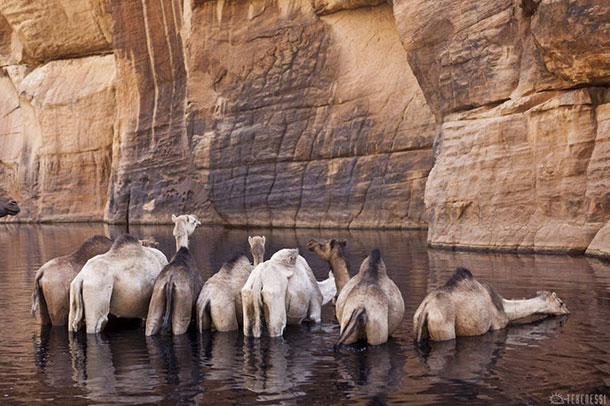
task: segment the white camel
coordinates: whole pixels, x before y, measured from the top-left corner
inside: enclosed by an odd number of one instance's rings
[[[282,249],[274,254],[270,259],[257,266],[253,271],[241,291],[244,322],[243,327],[245,336],[261,337],[262,331],[262,311],[264,310],[269,336],[273,337],[282,335],[287,324],[299,324],[306,318],[318,324],[321,320],[321,312],[322,306],[330,301],[336,293],[335,281],[331,272],[327,281],[317,282],[311,269],[304,258],[298,255],[298,249]]]
[[[75,332],[79,330],[84,320],[87,333],[98,333],[102,331],[108,320],[108,313],[118,317],[133,318],[146,318],[148,307],[156,277],[168,262],[164,254],[155,248],[144,247],[138,239],[125,233],[115,241],[110,250],[89,260],[72,282],[70,286],[70,307],[68,325],[68,330]]]

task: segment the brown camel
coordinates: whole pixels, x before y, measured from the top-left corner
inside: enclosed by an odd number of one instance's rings
[[[68,320],[70,283],[89,259],[97,255],[107,252],[113,244],[112,240],[104,236],[96,235],[84,241],[80,247],[71,254],[53,259],[46,263],[37,271],[34,282],[34,291],[32,295],[32,302],[31,311],[33,316],[40,307],[40,320],[42,325],[51,324],[55,326],[66,325]]]
[[[525,318],[534,315],[557,315],[570,314],[563,301],[554,292],[540,291],[530,299],[508,300],[501,297],[491,285],[477,281],[468,269],[458,268],[445,285],[430,292],[421,303],[414,316],[414,328],[416,341],[421,341],[429,338],[435,341],[451,340],[459,336],[472,336],[485,334],[490,330],[497,330],[506,327],[509,322]]]
[[[345,257],[344,250],[347,244],[346,240],[339,240],[335,239],[325,240],[318,240],[312,239],[308,242],[307,246],[310,251],[314,252],[323,259],[328,262],[333,273],[335,280],[338,298],[344,286],[350,281],[349,265]]]
[[[337,346],[344,344],[351,344],[359,340],[366,340],[368,344],[375,345],[385,343],[390,335],[397,329],[401,322],[404,314],[404,301],[398,288],[388,275],[379,250],[375,248],[368,257],[362,262],[359,272],[344,287],[336,302],[336,315],[341,325],[341,331]]]
[[[10,215],[15,215],[19,213],[20,209],[17,204],[13,199],[0,197],[0,218]]]
[[[171,328],[172,334],[177,335],[185,333],[191,321],[191,316],[195,307],[197,296],[203,285],[203,276],[190,252],[188,245],[188,238],[194,231],[197,226],[201,224],[195,216],[187,215],[176,216],[172,214],[172,219],[175,224],[173,234],[176,240],[177,252],[171,260],[164,268],[156,279],[146,321],[146,329],[145,334],[148,336],[157,334],[161,329],[167,330]]]
[[[253,266],[245,255],[241,254],[236,256],[222,266],[218,272],[208,279],[201,290],[197,303],[197,317],[199,332],[213,328],[218,331],[236,331],[243,321],[241,290],[255,266],[263,261],[266,241],[264,236],[248,236],[248,240],[255,265]]]

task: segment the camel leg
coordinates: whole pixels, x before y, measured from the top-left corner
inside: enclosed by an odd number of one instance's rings
[[[238,328],[238,324],[236,315],[235,304],[234,302],[229,302],[225,303],[221,302],[219,303],[212,303],[210,306],[210,311],[214,326],[217,331],[223,332],[237,330]]]
[[[431,339],[435,341],[442,341],[455,339],[456,335],[455,328],[455,322],[453,319],[449,320],[440,312],[436,310],[431,310],[428,314],[427,323],[428,331]]]
[[[145,336],[149,336],[157,334],[161,328],[164,310],[165,310],[165,288],[166,282],[155,284],[150,303],[146,320]]]
[[[53,287],[47,288],[45,285],[45,290],[51,294],[44,296],[44,300],[50,321],[53,326],[65,326],[68,320],[69,306],[69,290],[67,290],[63,287]],[[48,296],[48,300],[46,300]]]
[[[252,306],[252,301],[251,292],[247,290],[241,291],[242,301],[243,327],[243,332],[244,336],[251,336],[252,332],[252,325],[254,314]]]
[[[88,334],[95,334],[101,332],[107,323],[110,310],[110,304],[113,287],[113,277],[103,279],[93,280],[88,283],[88,279],[83,282],[83,299],[85,315],[86,330]]]
[[[368,344],[373,345],[379,345],[388,341],[388,326],[387,307],[386,307],[374,313],[367,308],[367,319],[365,329]]]
[[[49,312],[44,292],[44,289],[40,288],[37,289],[40,289],[39,294],[39,311],[40,321],[42,325],[46,325],[53,324]],[[66,315],[66,322],[67,320],[67,313]]]
[[[321,321],[321,303],[316,300],[312,300],[310,303],[308,314],[308,319],[316,323],[320,323]]]
[[[188,328],[190,323],[193,306],[193,294],[191,288],[182,288],[177,285],[173,298],[172,321],[172,334],[177,335],[184,334]]]

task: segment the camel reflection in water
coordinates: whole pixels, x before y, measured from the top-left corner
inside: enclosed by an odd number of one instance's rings
[[[479,379],[490,371],[503,356],[507,347],[516,346],[537,346],[535,341],[553,339],[559,334],[560,328],[569,316],[563,316],[539,320],[530,324],[510,325],[504,329],[490,332],[481,336],[467,337],[460,337],[454,340],[437,342],[431,341],[422,342],[414,344],[418,358],[435,377],[447,379],[455,379],[467,381]]]

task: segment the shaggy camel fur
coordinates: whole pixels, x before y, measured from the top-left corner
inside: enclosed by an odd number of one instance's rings
[[[195,307],[197,296],[203,285],[203,276],[190,252],[188,245],[188,238],[201,223],[194,215],[181,215],[177,217],[172,214],[172,220],[175,224],[173,234],[176,240],[176,253],[169,263],[164,268],[157,278],[154,286],[147,317],[145,334],[148,336],[157,334],[161,329],[171,330],[174,335],[179,335],[185,333],[191,321],[191,316]]]
[[[298,255],[298,249],[282,249],[274,254],[270,259],[257,266],[253,271],[241,291],[244,322],[243,327],[245,336],[261,337],[262,331],[262,308],[270,337],[282,336],[286,324],[299,324],[307,317],[312,321],[317,323],[321,321],[321,308],[333,298],[336,291],[334,279],[331,274],[327,280],[322,282],[317,282],[309,266],[304,258]]]
[[[43,325],[50,324],[57,326],[65,325],[68,320],[70,283],[89,259],[106,252],[110,249],[113,243],[108,237],[97,235],[84,241],[78,249],[68,255],[52,259],[39,268],[35,276],[31,310],[33,316],[39,307],[40,320]]]
[[[242,305],[240,290],[244,285],[254,267],[245,255],[240,254],[223,265],[219,271],[207,280],[200,293],[197,302],[197,319],[199,331],[214,329],[218,331],[230,331],[237,330],[243,322]]]
[[[345,285],[336,302],[336,315],[341,325],[341,331],[337,346],[344,344],[350,344],[360,340],[366,340],[368,344],[375,345],[385,343],[390,335],[397,329],[401,322],[404,314],[404,303],[401,293],[393,281],[389,278],[379,250],[375,249],[362,263],[358,274]]]
[[[145,318],[155,279],[167,263],[167,259],[163,253],[156,249],[142,246],[138,239],[125,233],[116,240],[109,251],[90,259],[70,284],[70,307],[68,325],[68,331],[77,332],[85,320],[87,333],[100,333],[107,323],[109,314],[119,317],[132,318]]]
[[[326,240],[318,240],[312,239],[308,242],[307,246],[310,251],[314,252],[323,259],[328,262],[335,279],[336,283],[337,296],[339,295],[344,287],[350,280],[349,265],[346,259],[344,251],[347,243],[346,240],[338,240],[334,239]]]
[[[564,303],[554,292],[540,291],[534,296],[528,299],[508,300],[501,297],[491,285],[477,281],[467,269],[458,268],[445,285],[430,292],[421,303],[414,316],[414,328],[416,341],[421,341],[429,338],[435,341],[451,340],[459,336],[472,336],[485,334],[490,330],[497,330],[506,327],[509,322],[535,315],[561,315],[570,313]]]

